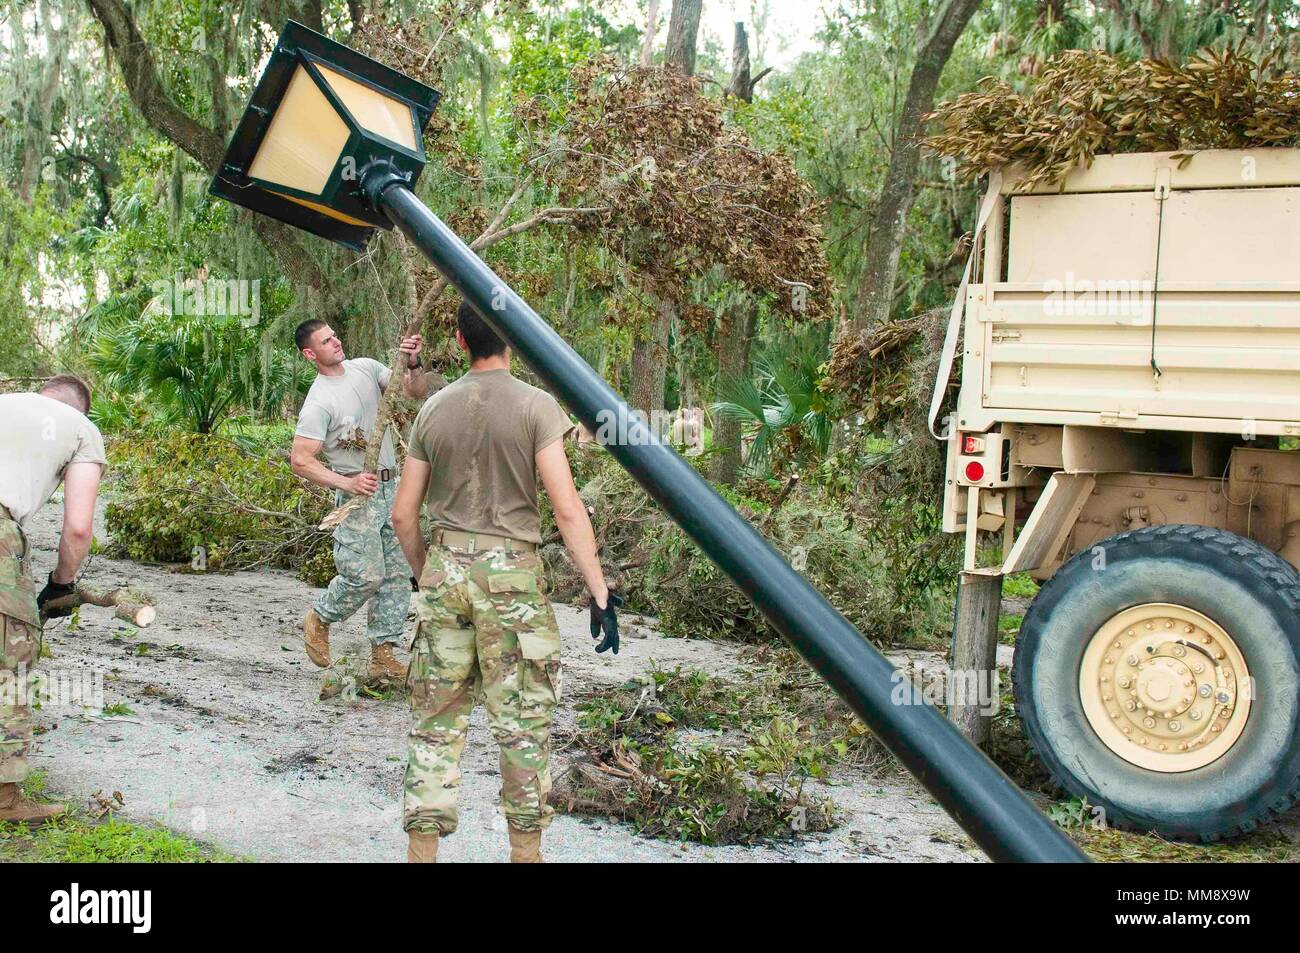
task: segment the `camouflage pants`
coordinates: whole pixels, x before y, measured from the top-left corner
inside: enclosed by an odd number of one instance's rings
[[[21,689],[19,673],[30,670],[35,663],[40,627],[33,580],[26,564],[24,538],[16,522],[0,516],[0,783],[21,782],[28,773],[27,755],[32,735],[32,722],[25,691]]]
[[[402,636],[410,603],[410,570],[391,525],[390,516],[398,481],[380,482],[374,495],[334,530],[334,559],[338,573],[315,602],[315,612],[324,622],[333,623],[349,618],[369,601],[367,629],[372,644],[396,642]],[[336,505],[341,505],[351,497],[340,490],[336,495]]]
[[[404,828],[429,833],[452,834],[458,823],[456,800],[460,777],[459,766],[472,709],[480,696],[485,701],[490,727],[500,749],[501,808],[510,825],[523,832],[544,829],[550,822],[550,726],[561,688],[561,640],[552,607],[542,591],[542,561],[537,554],[510,554],[500,548],[468,555],[435,545],[429,551],[417,600],[419,625],[412,650],[409,679],[413,713],[404,786]]]

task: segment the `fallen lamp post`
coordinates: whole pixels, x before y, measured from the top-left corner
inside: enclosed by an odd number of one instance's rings
[[[440,97],[436,91],[291,21],[283,32],[213,181],[211,193],[357,250],[375,229],[397,227],[483,316],[590,430],[614,427],[621,438],[606,447],[682,529],[714,561],[991,858],[1000,861],[1080,862],[1087,858],[1060,829],[1035,808],[1015,784],[936,709],[745,520],[674,450],[662,443],[601,377],[413,193],[426,159],[421,135]]]

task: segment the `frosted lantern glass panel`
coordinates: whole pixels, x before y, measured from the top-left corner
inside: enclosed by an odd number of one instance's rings
[[[411,109],[407,104],[353,80],[321,64],[317,64],[323,78],[343,103],[362,129],[405,147],[413,151],[417,149]]]
[[[349,128],[302,66],[297,67],[248,173],[252,177],[314,194],[322,192],[349,137]]]

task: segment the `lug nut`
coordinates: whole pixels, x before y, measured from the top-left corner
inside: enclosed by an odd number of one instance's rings
[[[1154,728],[1155,724],[1156,724],[1154,719],[1150,717],[1146,717],[1143,721],[1143,726],[1149,729]]]
[[[1181,730],[1181,723],[1177,721],[1171,721],[1168,726],[1170,730],[1175,732]]]
[[[1199,710],[1194,709],[1189,712],[1189,717],[1194,721],[1198,721],[1202,716]]]
[[[1202,684],[1199,689],[1199,693],[1202,697],[1209,698],[1212,692],[1212,687],[1208,684]]]

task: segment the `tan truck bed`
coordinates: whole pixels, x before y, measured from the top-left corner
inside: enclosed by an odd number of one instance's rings
[[[1003,421],[1229,433],[1300,434],[1300,150],[1274,149],[1176,155],[1167,153],[1098,157],[1091,168],[1068,176],[1058,192],[1039,189],[1023,195],[1014,170],[1004,178],[1001,197],[982,240],[983,267],[968,291],[959,418],[961,429],[984,431]]]

